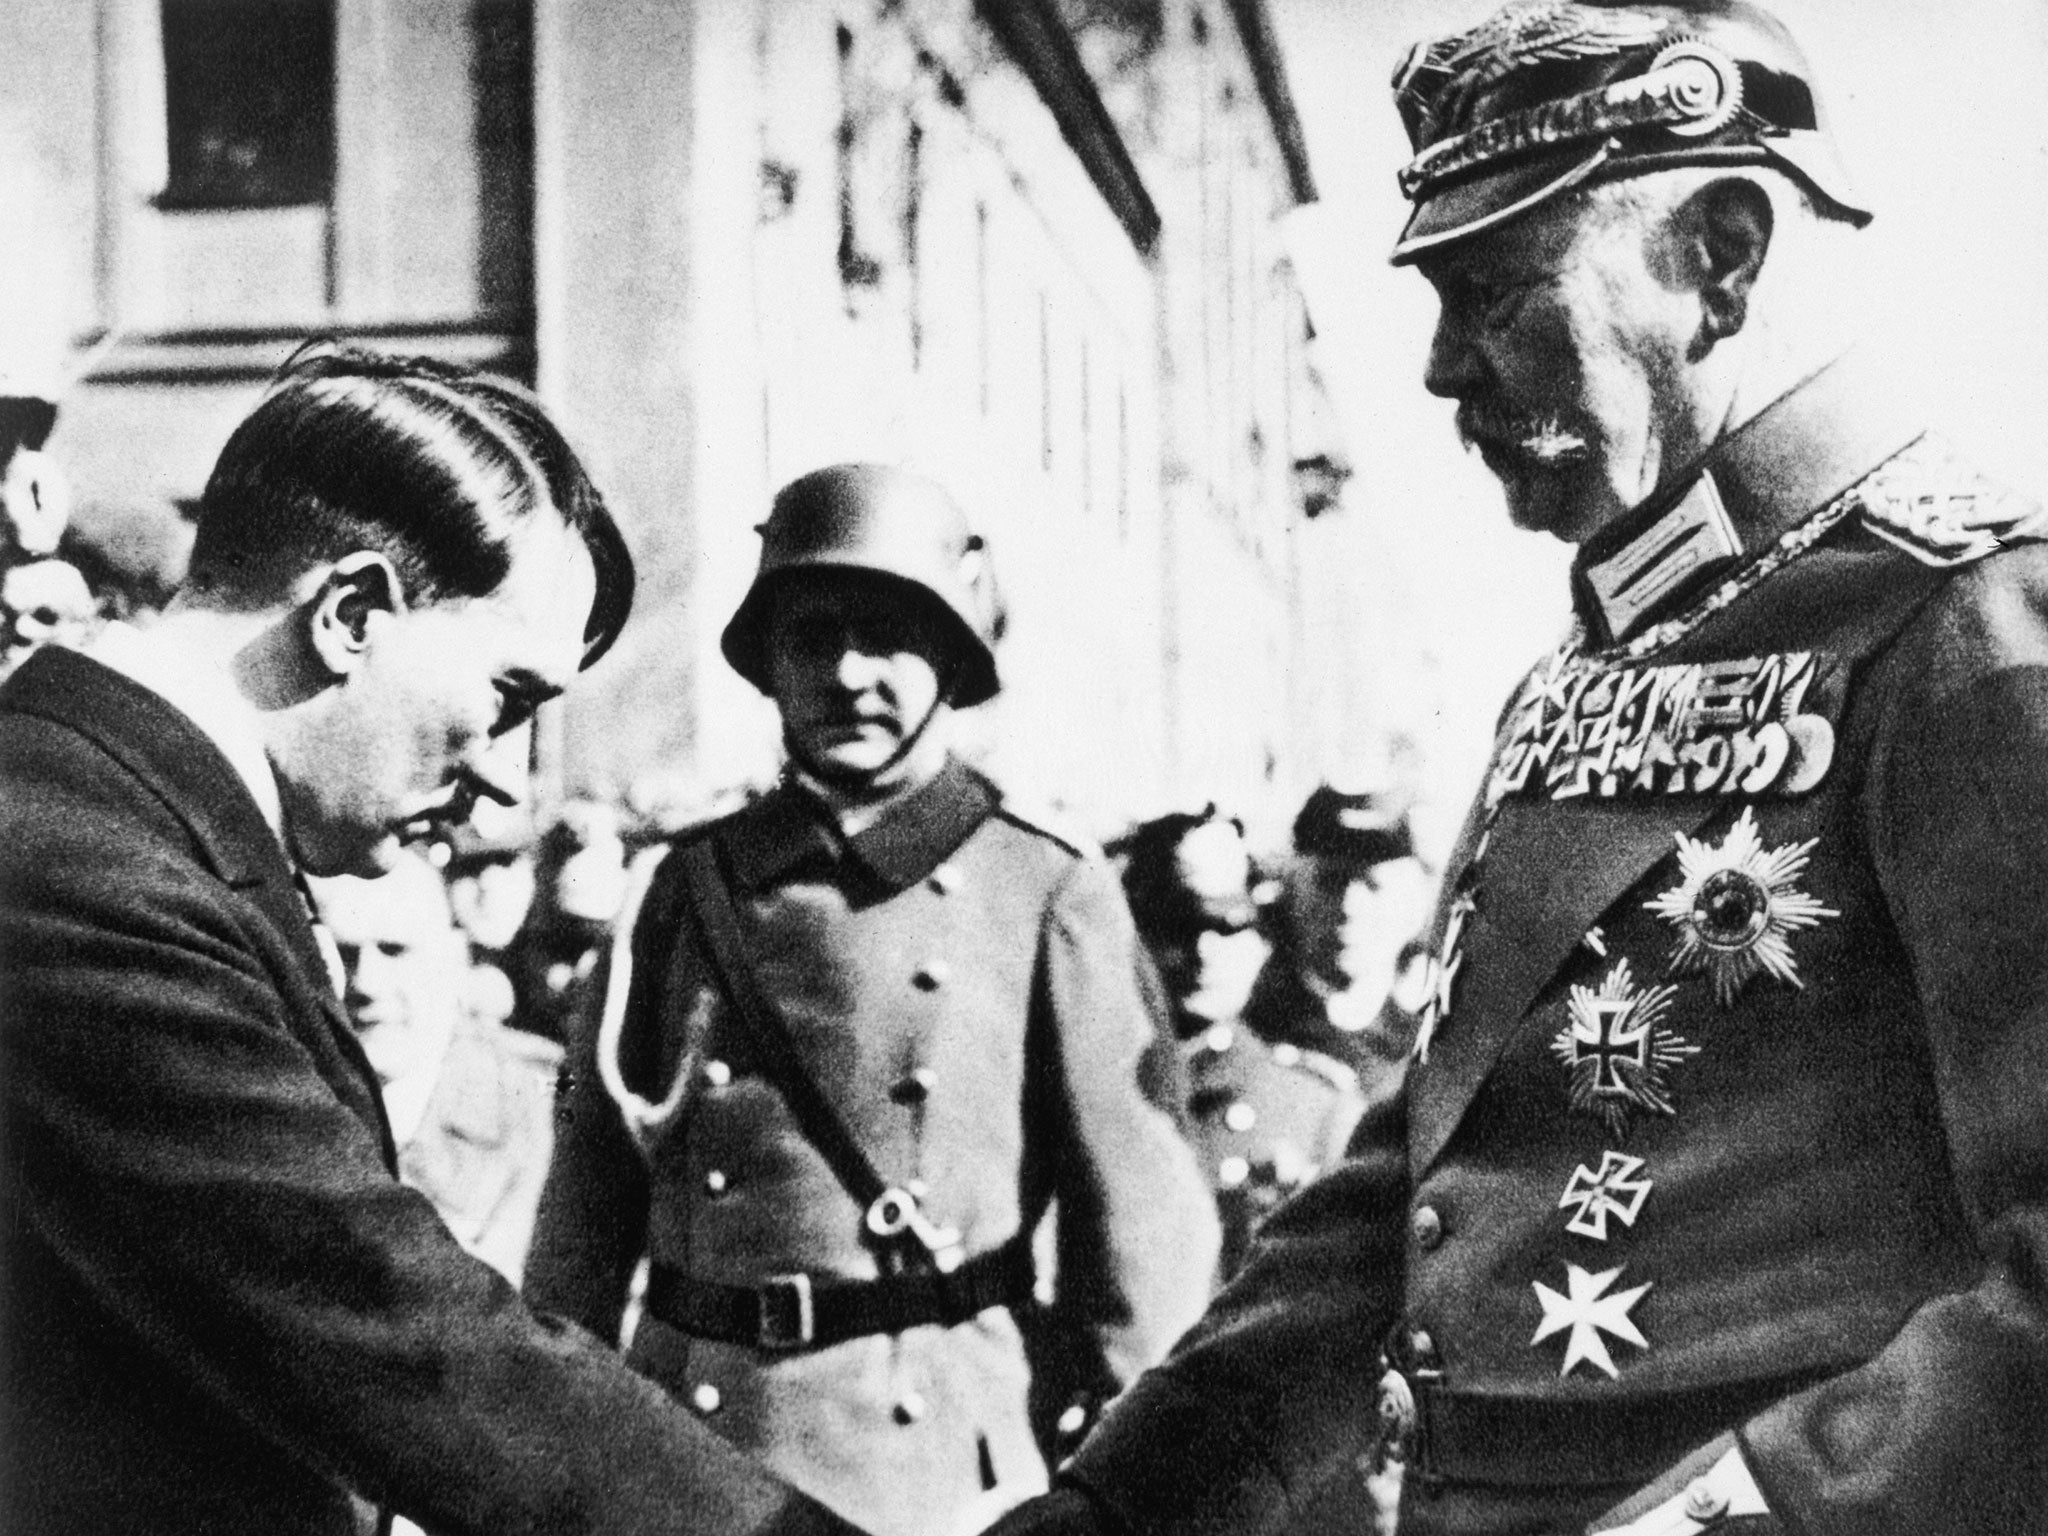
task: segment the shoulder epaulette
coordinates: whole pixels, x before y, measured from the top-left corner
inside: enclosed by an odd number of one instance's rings
[[[2048,536],[2048,511],[2021,495],[1988,479],[1958,457],[1944,442],[1926,436],[1883,464],[1855,488],[1864,528],[1928,565],[1940,568],[1963,566],[1986,557],[2004,545],[2038,541]]]
[[[1103,856],[1100,845],[1071,823],[1071,817],[1026,798],[1021,803],[1006,793],[999,792],[995,815],[1054,844],[1076,858],[1099,858]]]

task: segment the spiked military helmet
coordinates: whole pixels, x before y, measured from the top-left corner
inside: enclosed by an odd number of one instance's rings
[[[1791,175],[1839,214],[1861,225],[1871,217],[1858,203],[1831,135],[1804,54],[1776,18],[1743,0],[1704,0],[1635,4],[1609,0],[1513,0],[1475,29],[1415,45],[1396,72],[1393,93],[1416,156],[1400,172],[1401,189],[1415,207],[1391,258],[1402,265],[1435,248],[1504,223],[1579,185],[1681,165],[1769,166]]]
[[[955,705],[972,706],[993,697],[1000,688],[994,652],[1007,620],[984,542],[955,501],[933,482],[900,468],[869,464],[842,464],[812,472],[792,482],[777,495],[767,522],[761,525],[762,552],[755,580],[722,634],[722,652],[735,670],[765,693],[770,691],[768,639],[776,595],[788,583],[827,573],[862,573],[896,585],[935,617],[948,637],[957,668],[949,698]]]

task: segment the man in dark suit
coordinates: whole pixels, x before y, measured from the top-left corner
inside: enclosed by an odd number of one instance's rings
[[[1108,1391],[1158,1359],[1202,1309],[1216,1252],[1216,1220],[1187,1148],[1139,1090],[1137,1065],[1154,1032],[1139,995],[1131,920],[1105,861],[1014,802],[953,754],[957,715],[996,693],[1000,610],[986,550],[957,505],[935,484],[894,466],[838,465],[800,477],[775,498],[756,580],[723,635],[727,660],[776,701],[790,763],[782,782],[748,806],[663,848],[614,951],[602,1024],[580,1040],[527,1273],[529,1295],[607,1337],[619,1334],[636,1264],[651,1266],[630,1358],[717,1431],[864,1528],[888,1536],[965,1536],[1046,1482],[1032,1395],[1066,1405],[1066,1383]],[[1035,1285],[1035,1253],[1057,1257]]]
[[[303,900],[302,872],[372,874],[485,798],[511,797],[526,718],[612,643],[631,603],[631,562],[601,499],[540,409],[516,389],[429,364],[329,352],[304,359],[229,440],[206,490],[188,585],[147,635],[115,625],[89,655],[42,651],[0,691],[0,1075],[5,1077],[5,1317],[4,1522],[10,1533],[347,1533],[379,1502],[439,1532],[833,1531],[846,1528],[711,1437],[589,1336],[529,1313],[501,1277],[463,1251],[422,1196],[395,1181],[391,1129]]]
[[[1502,483],[1513,519],[1575,543],[1576,630],[1510,702],[1484,790],[1453,852],[1431,935],[1436,980],[1402,1093],[1367,1115],[1343,1165],[1274,1216],[1248,1267],[1167,1364],[1133,1387],[1018,1531],[1246,1532],[1284,1527],[1345,1460],[1371,1454],[1382,1412],[1408,1454],[1400,1527],[1406,1533],[1794,1531],[1814,1536],[1982,1536],[2048,1529],[2048,557],[2038,508],[1987,483],[1898,413],[1892,379],[1843,350],[1840,302],[1866,220],[1833,157],[1803,59],[1775,20],[1738,0],[1640,5],[1521,0],[1475,30],[1416,48],[1395,82],[1417,155],[1401,178],[1415,206],[1395,259],[1419,266],[1442,306],[1425,378]]]

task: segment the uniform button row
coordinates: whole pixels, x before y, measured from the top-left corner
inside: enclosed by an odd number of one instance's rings
[[[1444,1223],[1440,1214],[1434,1207],[1425,1205],[1415,1210],[1411,1218],[1411,1235],[1415,1243],[1425,1251],[1432,1251],[1441,1245],[1445,1235]]]

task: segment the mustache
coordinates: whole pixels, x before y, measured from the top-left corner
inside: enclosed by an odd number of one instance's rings
[[[1469,400],[1459,403],[1454,419],[1460,440],[1467,448],[1484,447],[1508,451],[1545,470],[1558,470],[1586,459],[1591,450],[1587,438],[1569,429],[1560,417],[1553,414],[1514,411],[1492,400]]]

